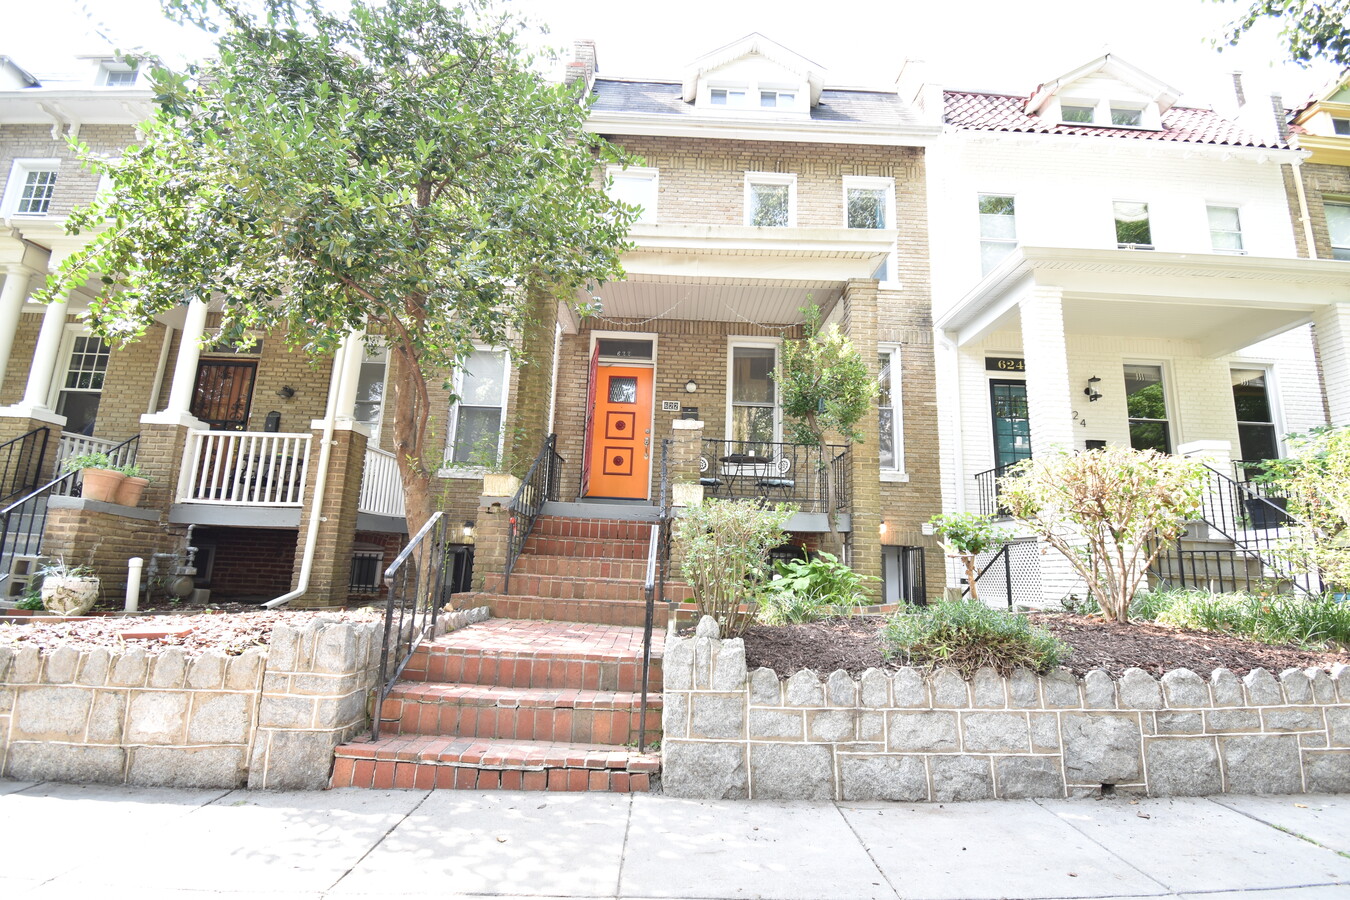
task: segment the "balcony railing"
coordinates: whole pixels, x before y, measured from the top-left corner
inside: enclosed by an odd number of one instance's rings
[[[1009,517],[1009,512],[1000,501],[1001,489],[999,485],[999,480],[1007,475],[1014,464],[1006,464],[980,472],[973,476],[976,483],[978,494],[978,511],[983,515],[1001,517]]]
[[[221,431],[191,431],[185,449],[184,472],[177,498],[179,502],[278,507],[297,507],[302,506],[307,475],[311,433],[268,433]]]
[[[120,441],[77,434],[62,433],[58,442],[55,474],[58,480],[51,493],[61,496],[79,496],[82,489],[82,474],[77,471],[73,479],[60,480],[65,461],[71,458],[90,453],[106,453],[112,466],[127,466],[135,463],[138,444],[136,439]]]
[[[400,518],[405,517],[404,492],[396,456],[389,452],[369,446],[366,450],[358,512]]]
[[[759,500],[791,503],[803,512],[823,513],[827,511],[825,470],[829,465],[833,475],[836,511],[846,510],[850,503],[851,448],[847,445],[829,445],[824,456],[819,445],[756,441],[742,441],[710,438],[703,440],[700,468],[700,479],[706,499]]]

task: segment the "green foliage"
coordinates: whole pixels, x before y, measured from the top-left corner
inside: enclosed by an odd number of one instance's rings
[[[148,481],[153,480],[144,474],[140,466],[134,463],[124,465],[114,466],[111,468],[129,478],[144,478]]]
[[[1025,616],[988,607],[977,601],[941,601],[924,607],[911,606],[898,612],[888,621],[883,634],[884,653],[905,664],[928,667],[949,666],[970,678],[980,667],[991,667],[1006,676],[1019,667],[1044,673],[1058,665],[1072,652],[1072,648],[1057,639],[1045,629],[1031,625]]]
[[[783,527],[796,510],[786,503],[765,508],[752,501],[724,501],[710,500],[688,509],[675,523],[673,536],[681,563],[683,577],[693,590],[699,616],[710,615],[717,621],[724,636],[738,636],[753,620],[760,595],[765,591],[769,573],[768,552],[786,539]]]
[[[42,579],[51,578],[96,578],[97,574],[91,565],[70,565],[63,559],[57,559],[48,562],[41,566],[35,574]]]
[[[1288,436],[1294,454],[1288,458],[1264,461],[1256,481],[1277,486],[1288,498],[1288,509],[1303,525],[1282,549],[1283,555],[1298,569],[1318,568],[1329,583],[1343,587],[1350,586],[1350,427],[1323,426],[1302,434]]]
[[[387,334],[394,373],[386,417],[408,494],[409,528],[417,528],[431,512],[427,495],[432,465],[425,446],[433,406],[424,373],[452,367],[470,355],[476,341],[503,347],[527,327],[528,297],[569,297],[622,274],[618,258],[637,208],[610,200],[595,175],[597,165],[631,160],[583,127],[589,112],[573,87],[545,82],[521,40],[525,24],[482,3],[451,4],[433,0],[354,0],[333,11],[317,0],[164,0],[170,15],[220,33],[216,59],[179,73],[141,59],[156,92],[157,116],[141,126],[142,142],[111,161],[79,147],[87,166],[111,179],[111,189],[69,218],[70,230],[92,232],[88,245],[66,258],[40,298],[51,302],[92,279],[110,286],[91,303],[89,323],[98,334],[119,344],[141,334],[155,318],[193,299],[223,303],[220,341],[280,329],[291,345],[315,356],[334,351],[346,334],[367,327]]]
[[[63,471],[76,471],[90,468],[107,469],[114,469],[111,459],[106,453],[98,452],[90,452],[69,457],[62,464]]]
[[[26,591],[15,604],[16,608],[24,610],[41,610],[45,608],[40,593],[40,588],[34,587]]]
[[[975,513],[938,514],[929,520],[944,549],[949,553],[961,559],[966,570],[966,576],[972,600],[978,600],[978,590],[976,582],[976,558],[979,554],[1000,549],[1014,537],[1011,532],[994,524],[993,517]]]
[[[783,592],[775,592],[763,591],[759,597],[758,621],[766,625],[802,624],[820,621],[837,615],[836,609],[821,595],[809,593]]]
[[[1063,555],[1086,582],[1095,599],[1110,618],[1122,623],[1128,620],[1130,604],[1154,560],[1198,516],[1208,471],[1198,462],[1145,450],[1110,447],[1082,453],[1039,456],[1019,463],[999,483],[1001,504]]]
[[[1266,18],[1274,18],[1281,24],[1280,36],[1289,49],[1290,59],[1305,66],[1316,59],[1324,59],[1341,66],[1350,66],[1350,30],[1346,27],[1350,19],[1350,0],[1237,0],[1251,5],[1228,27],[1222,41],[1229,46],[1236,45],[1243,35],[1259,21]],[[1215,0],[1222,3],[1231,0]]]
[[[767,586],[761,598],[760,620],[770,625],[816,621],[835,615],[838,609],[865,605],[871,601],[863,587],[866,582],[879,582],[880,578],[859,574],[830,554],[822,551],[811,559],[778,560],[772,565],[776,576]]]
[[[1340,601],[1332,594],[1309,597],[1284,593],[1250,593],[1240,592],[1217,594],[1202,591],[1178,590],[1149,592],[1138,594],[1131,609],[1131,617],[1174,626],[1228,633],[1253,639],[1262,643],[1281,645],[1290,644],[1313,650],[1326,650],[1335,645],[1350,647],[1350,602]]]

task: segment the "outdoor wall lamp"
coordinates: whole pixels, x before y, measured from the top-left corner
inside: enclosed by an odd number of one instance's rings
[[[471,520],[466,520],[463,525],[463,534],[464,538],[469,539],[473,538],[474,528],[474,522]]]
[[[693,393],[697,391],[698,385],[696,381],[691,377],[685,384],[684,388],[687,393]]]
[[[284,399],[291,399],[296,394],[296,390],[288,385],[283,385],[280,389],[276,391],[276,395]]]
[[[1093,376],[1088,379],[1088,385],[1083,392],[1088,398],[1090,402],[1094,402],[1100,399],[1102,395],[1096,390],[1095,385],[1102,380],[1097,376]]]

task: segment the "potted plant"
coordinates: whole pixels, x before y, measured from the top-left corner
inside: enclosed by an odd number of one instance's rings
[[[98,597],[100,581],[90,566],[69,566],[61,559],[41,567],[37,573],[42,579],[40,597],[45,608],[54,614],[66,616],[82,615],[92,609]]]
[[[113,466],[112,462],[106,453],[98,452],[90,452],[68,458],[63,464],[63,471],[80,471],[82,482],[82,496],[87,499],[109,502],[115,502],[117,491],[126,476]]]
[[[120,505],[132,507],[138,506],[146,488],[150,482],[149,478],[143,475],[142,471],[137,464],[133,463],[114,468],[126,477],[117,488],[114,502]]]

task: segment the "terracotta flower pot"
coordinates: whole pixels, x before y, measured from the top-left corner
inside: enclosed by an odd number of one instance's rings
[[[146,488],[149,482],[147,478],[127,476],[116,489],[115,502],[120,505],[132,507],[138,506]]]
[[[58,615],[71,616],[79,616],[89,611],[97,601],[100,581],[96,578],[86,577],[46,576],[43,581],[41,589],[41,598],[47,610]]]
[[[126,478],[122,473],[114,470],[95,468],[87,468],[82,470],[82,496],[86,499],[108,502],[116,502],[116,498],[119,487]]]

